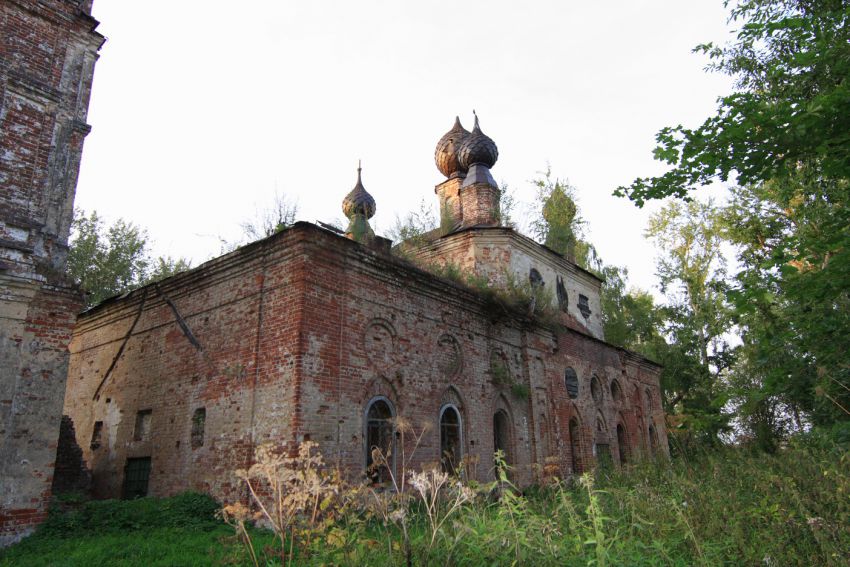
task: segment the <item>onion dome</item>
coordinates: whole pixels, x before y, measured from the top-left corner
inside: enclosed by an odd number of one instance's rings
[[[498,157],[498,150],[495,142],[481,131],[478,118],[476,113],[475,118],[475,124],[473,130],[463,141],[457,149],[457,159],[461,169],[467,170],[472,166],[476,164],[480,164],[492,169]]]
[[[357,182],[354,188],[344,198],[342,204],[342,209],[346,217],[351,218],[356,215],[365,217],[367,219],[373,217],[376,211],[376,203],[374,199],[365,189],[361,180],[361,168],[358,163],[357,176]]]
[[[457,151],[461,144],[470,134],[460,123],[459,117],[456,117],[454,127],[441,137],[436,146],[435,153],[435,160],[437,167],[441,173],[447,177],[452,177],[465,172],[467,168],[461,168],[458,162],[457,155]]]

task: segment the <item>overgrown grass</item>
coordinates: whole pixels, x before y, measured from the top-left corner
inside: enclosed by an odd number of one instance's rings
[[[145,498],[129,501],[87,501],[82,498],[67,495],[56,499],[49,518],[34,535],[0,553],[0,566],[96,566],[167,566],[246,565],[250,563],[232,529],[215,517],[220,505],[208,496],[196,493],[185,493],[174,497],[163,499]],[[255,529],[254,536],[262,546],[272,544],[272,534]]]
[[[773,455],[728,448],[668,463],[638,462],[618,471],[583,477],[581,482],[536,488],[523,494],[503,487],[458,508],[439,529],[435,538],[422,505],[410,506],[407,526],[414,565],[630,565],[683,565],[838,566],[850,564],[850,462],[846,447],[828,444],[795,444]],[[205,507],[195,495],[159,501],[147,499],[128,503],[88,503],[79,510],[58,514],[37,534],[0,555],[0,565],[169,565],[248,564],[249,559],[228,528],[210,517],[210,508],[201,514],[190,513],[194,506]],[[400,526],[353,507],[344,512],[295,557],[297,565],[404,565]],[[252,531],[258,550],[272,542],[268,532]],[[262,563],[276,556],[271,550],[261,555]]]

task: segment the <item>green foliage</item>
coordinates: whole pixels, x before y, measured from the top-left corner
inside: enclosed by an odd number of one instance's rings
[[[438,225],[435,213],[434,208],[427,203],[425,199],[422,199],[418,209],[407,213],[404,217],[396,216],[394,223],[385,236],[397,244],[405,243],[414,247],[420,246],[425,243],[426,238],[426,234],[436,229]]]
[[[125,292],[150,282],[162,279],[189,268],[191,263],[181,258],[176,260],[169,257],[150,258],[147,232],[132,224],[120,219],[107,227],[95,210],[88,215],[78,208],[74,214],[67,266],[67,274],[87,292],[87,306],[93,306],[108,298]]]
[[[645,291],[638,289],[627,290],[628,269],[614,266],[604,266],[601,273],[604,280],[601,291],[603,330],[606,341],[639,353],[653,360],[659,360],[661,350],[667,344],[661,334],[664,323],[663,315],[661,309],[655,305],[652,295]]]
[[[661,253],[656,266],[662,292],[667,294],[667,304],[663,310],[665,324],[664,333],[670,346],[658,353],[658,361],[665,366],[661,379],[668,412],[684,414],[689,436],[716,443],[716,435],[725,428],[729,417],[721,411],[726,401],[725,377],[734,357],[734,351],[727,343],[725,335],[732,329],[731,313],[725,297],[725,262],[721,252],[722,232],[718,209],[711,204],[692,201],[685,204],[673,200],[651,217],[646,235]]]
[[[283,193],[275,190],[271,205],[255,211],[254,217],[243,221],[240,226],[248,242],[255,241],[275,234],[295,223],[298,212],[298,203]],[[227,245],[234,248],[239,245]]]
[[[734,189],[734,198],[725,210],[726,238],[737,246],[740,269],[730,294],[736,309],[737,324],[744,330],[742,352],[746,373],[738,395],[744,419],[760,443],[769,442],[764,436],[770,432],[778,439],[801,426],[800,413],[817,425],[850,420],[850,354],[843,346],[850,331],[850,182],[810,178],[807,169],[801,169],[795,177]],[[786,419],[788,415],[796,416],[792,422]]]
[[[7,550],[0,551],[0,565],[57,566],[118,565],[123,566],[159,565],[164,566],[213,564],[226,561],[243,566],[240,544],[229,536],[231,530],[216,518],[219,505],[207,495],[189,492],[165,499],[145,498],[129,501],[85,501],[77,496],[58,498],[51,509],[48,520],[29,538]],[[266,534],[258,532],[257,536],[265,543],[272,541]]]
[[[499,198],[499,208],[496,216],[500,226],[512,228],[517,228],[517,221],[516,216],[518,203],[513,188],[503,181],[499,186],[500,191]]]
[[[740,184],[724,213],[725,238],[737,247],[740,269],[728,294],[735,322],[740,327],[742,343],[737,361],[730,360],[730,394],[739,414],[739,424],[758,446],[774,451],[784,437],[810,423],[829,425],[850,421],[850,355],[844,345],[850,329],[850,139],[850,13],[846,2],[830,0],[740,0],[731,8],[731,21],[740,24],[736,40],[727,46],[701,45],[695,49],[711,57],[710,69],[736,77],[736,92],[720,99],[716,114],[694,130],[679,126],[659,131],[655,156],[673,167],[661,176],[635,180],[631,186],[616,190],[641,206],[649,199],[671,196],[685,197],[691,189],[717,181],[733,180]]]
[[[435,532],[422,506],[410,506],[407,523],[412,560],[414,565],[551,565],[556,566],[745,565],[844,565],[850,552],[846,521],[850,514],[850,452],[816,430],[769,455],[733,448],[697,453],[673,462],[641,462],[594,477],[584,476],[579,483],[558,483],[522,494],[510,485],[505,467],[499,484],[485,487],[475,500],[460,507]],[[252,564],[227,526],[220,524],[184,524],[171,512],[164,511],[166,518],[158,525],[153,507],[140,528],[125,520],[121,528],[114,528],[115,511],[101,519],[91,516],[92,525],[74,527],[68,536],[43,531],[0,553],[0,566],[13,565],[163,565]],[[341,511],[334,524],[311,541],[309,555],[296,556],[298,565],[399,565],[401,548],[381,543],[385,536],[401,542],[401,525],[385,523],[354,505]],[[262,564],[276,565],[271,533],[251,530]],[[110,506],[150,506],[167,500],[144,499]],[[185,522],[192,522],[194,503],[182,511]],[[492,488],[494,497],[484,496]]]
[[[732,177],[740,184],[747,185],[794,176],[800,164],[813,168],[821,178],[850,179],[850,160],[848,154],[850,123],[850,86],[846,79],[850,72],[850,15],[845,2],[832,0],[740,0],[731,11],[731,21],[740,23],[736,42],[723,47],[708,44],[699,46],[694,50],[707,53],[713,62],[710,69],[737,77],[737,91],[720,99],[717,113],[694,130],[680,126],[664,128],[657,135],[656,158],[674,167],[659,177],[637,179],[628,187],[619,187],[617,194],[627,196],[640,206],[648,199],[670,196],[684,197],[690,189]]]
[[[206,529],[217,525],[216,514],[219,508],[218,503],[208,495],[191,492],[186,492],[174,497],[164,499],[144,498],[132,500],[96,500],[83,502],[65,501],[64,509],[54,506],[48,519],[39,529],[39,533],[60,537],[75,537],[90,531],[103,532],[119,532],[130,530],[175,527]]]
[[[537,188],[537,201],[539,208],[538,216],[532,221],[532,229],[538,240],[554,251],[571,258],[576,257],[576,247],[581,235],[584,223],[579,213],[575,198],[575,188],[558,178],[552,178],[551,168],[547,167],[546,172],[541,172],[542,176],[531,181]]]

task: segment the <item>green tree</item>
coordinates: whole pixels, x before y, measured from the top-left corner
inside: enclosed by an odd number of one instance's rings
[[[74,214],[66,272],[87,292],[86,304],[90,307],[106,299],[143,285],[147,282],[164,278],[189,268],[189,262],[182,258],[175,260],[169,257],[152,259],[149,254],[147,232],[135,225],[119,219],[107,227],[95,210],[88,214],[78,208]]]
[[[551,168],[547,167],[546,171],[541,172],[541,176],[531,181],[537,189],[537,200],[538,212],[531,224],[532,232],[539,241],[549,248],[570,258],[576,258],[577,246],[583,233],[584,221],[580,215],[575,199],[575,188],[569,185],[567,181],[552,177]]]
[[[718,210],[710,203],[691,202],[686,204],[673,201],[651,216],[646,235],[661,252],[656,269],[662,292],[666,294],[667,303],[663,311],[665,322],[664,332],[671,347],[661,352],[660,361],[665,367],[661,378],[668,411],[684,415],[689,440],[716,441],[718,433],[725,429],[729,416],[723,413],[727,395],[725,379],[735,356],[725,337],[732,329],[731,313],[725,299],[725,261],[721,253],[722,232]]]
[[[642,206],[648,199],[688,195],[689,190],[721,180],[739,183],[727,212],[728,240],[738,246],[740,270],[729,294],[742,335],[741,357],[732,377],[742,417],[761,446],[770,447],[789,425],[799,428],[807,422],[837,427],[850,436],[850,355],[844,345],[850,329],[848,298],[850,283],[850,88],[850,8],[843,0],[742,0],[733,5],[730,20],[740,25],[736,40],[727,46],[702,45],[695,48],[711,57],[710,69],[736,77],[735,92],[719,99],[717,112],[694,130],[679,126],[659,131],[654,157],[673,166],[661,176],[640,179],[616,191]]]
[[[819,426],[850,420],[850,358],[844,345],[850,333],[850,256],[845,246],[850,219],[848,215],[848,182],[844,180],[811,180],[802,168],[797,176],[735,189],[725,215],[728,239],[738,246],[738,261],[742,268],[736,277],[736,285],[730,296],[735,301],[738,324],[742,328],[748,370],[752,373],[750,399],[743,400],[743,409],[752,408],[764,415],[760,403],[793,414],[794,420],[770,417],[772,423],[801,427],[800,413]],[[774,427],[774,434],[780,438],[788,431]],[[770,445],[760,437],[760,444]]]
[[[706,44],[694,49],[708,54],[712,61],[711,70],[732,75],[737,79],[735,92],[719,99],[717,113],[694,130],[680,126],[663,128],[657,135],[656,158],[674,167],[658,177],[636,179],[629,187],[619,187],[617,194],[627,196],[641,207],[646,200],[670,196],[685,197],[690,189],[731,178],[741,185],[751,185],[774,179],[795,177],[801,164],[810,169],[814,178],[850,179],[850,52],[850,10],[844,0],[741,0],[732,8],[730,21],[741,22],[736,42],[724,47]]]
[[[663,312],[655,303],[651,294],[641,289],[627,289],[628,271],[625,267],[604,266],[601,273],[604,280],[601,293],[603,328],[606,341],[641,354],[653,360],[660,360],[666,343],[662,335],[664,324]]]

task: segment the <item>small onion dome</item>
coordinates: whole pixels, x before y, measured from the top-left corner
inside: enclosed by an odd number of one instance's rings
[[[474,128],[470,135],[465,138],[457,150],[457,157],[460,167],[464,170],[468,170],[473,164],[480,164],[484,165],[488,168],[492,168],[498,157],[498,150],[496,145],[493,140],[484,134],[480,129],[477,115],[476,114]]]
[[[361,168],[358,164],[358,169],[357,182],[355,186],[345,197],[342,204],[342,209],[346,217],[350,218],[356,215],[361,215],[368,219],[374,216],[376,209],[376,203],[374,199],[365,189],[361,180]]]
[[[435,160],[437,167],[441,173],[447,177],[451,177],[458,173],[465,173],[466,168],[461,168],[458,162],[457,155],[457,150],[461,144],[470,134],[460,123],[459,117],[456,117],[454,125],[447,133],[443,135],[436,145],[435,154]]]

